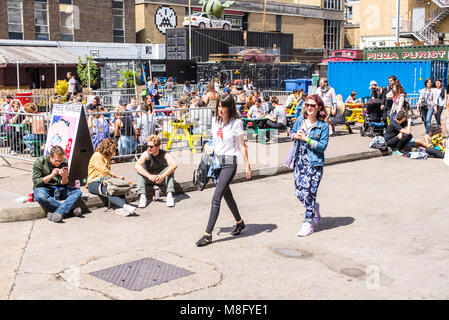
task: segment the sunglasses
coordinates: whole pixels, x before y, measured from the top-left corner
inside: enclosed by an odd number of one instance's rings
[[[311,104],[305,103],[305,107],[311,107],[316,108],[317,106],[317,104]]]
[[[147,145],[147,148],[152,149],[155,147],[158,147],[155,145]]]

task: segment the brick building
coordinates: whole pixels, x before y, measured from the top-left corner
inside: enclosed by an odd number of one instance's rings
[[[331,50],[343,48],[344,22],[344,0],[288,0],[268,1],[265,9],[263,0],[246,0],[238,1],[231,7],[225,10],[225,18],[233,23],[233,28],[237,28],[250,31],[270,31],[294,34],[294,49],[316,48]],[[181,28],[185,17],[189,15],[188,0],[136,0],[136,20],[137,42],[142,43],[165,43],[165,29],[160,27],[166,23],[173,27]],[[163,12],[168,19],[157,19],[156,14],[160,8],[166,8]],[[192,12],[202,9],[197,0],[192,0]],[[263,26],[264,12],[265,10],[265,26]]]
[[[136,43],[135,20],[135,0],[97,0],[93,1],[89,0],[0,0],[0,39],[33,40],[71,41],[84,42],[107,42]]]
[[[364,0],[360,1],[352,0],[345,0],[347,9],[346,13],[347,15],[345,34],[347,41],[347,46],[364,48],[367,47],[385,47],[396,46],[397,6],[397,1],[389,0]],[[439,43],[439,36],[444,36],[444,44],[449,44],[449,0],[400,0],[400,41],[399,45],[434,45]]]

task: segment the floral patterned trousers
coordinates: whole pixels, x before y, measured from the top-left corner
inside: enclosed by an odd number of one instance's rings
[[[317,191],[323,175],[323,166],[315,166],[311,165],[308,159],[306,143],[300,141],[299,154],[295,161],[294,169],[295,191],[296,196],[303,204],[305,208],[305,221],[312,222],[314,216],[315,210]]]

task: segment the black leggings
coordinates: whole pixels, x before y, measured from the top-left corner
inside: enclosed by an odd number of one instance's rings
[[[213,230],[219,214],[220,208],[221,200],[224,196],[226,202],[234,217],[236,221],[240,221],[241,219],[237,205],[234,199],[229,185],[234,177],[237,169],[236,158],[232,156],[233,160],[224,162],[220,159],[221,169],[218,182],[216,186],[212,201],[211,209],[208,224],[206,229],[206,233],[211,234]]]
[[[443,111],[444,107],[445,106],[438,106],[437,109],[437,111],[435,115],[435,118],[438,125],[441,126],[441,115]]]
[[[120,208],[124,208],[123,207],[126,203],[125,197],[123,196],[114,196],[108,195],[107,197],[100,195],[99,191],[99,187],[100,183],[97,181],[93,181],[88,184],[88,189],[90,193],[100,196],[103,200],[105,199],[109,199],[110,203]],[[106,188],[103,184],[102,189],[102,193],[106,195]]]

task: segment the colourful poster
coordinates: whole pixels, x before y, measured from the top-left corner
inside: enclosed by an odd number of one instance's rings
[[[50,126],[48,133],[45,149],[45,154],[48,155],[52,146],[61,146],[65,151],[65,155],[69,165],[69,171],[71,166],[71,161],[73,154],[73,145],[75,141],[79,124],[80,116],[83,105],[81,104],[61,104],[57,105],[53,105]]]

